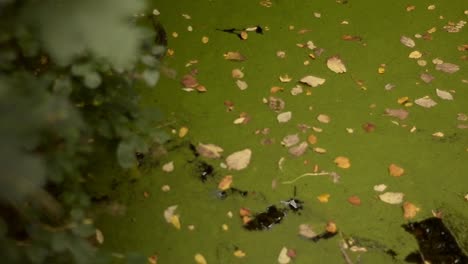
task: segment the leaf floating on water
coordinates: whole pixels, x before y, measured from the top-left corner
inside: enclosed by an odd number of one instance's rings
[[[417,207],[413,204],[409,202],[404,202],[403,204],[404,218],[407,219],[411,219],[415,217],[416,215],[420,210],[421,209]]]
[[[218,185],[218,189],[223,191],[229,189],[232,183],[233,179],[232,175],[227,175],[222,179]]]
[[[325,227],[325,230],[330,233],[336,233],[338,230],[336,223],[333,221],[328,221]]]
[[[405,171],[404,170],[404,169],[395,164],[390,164],[388,168],[389,174],[394,177],[399,177],[403,175]]]
[[[350,163],[349,158],[343,156],[339,156],[334,159],[334,163],[339,167],[345,169],[350,168],[351,164]]]
[[[429,97],[430,96],[426,96],[415,100],[414,102],[418,105],[423,107],[428,108],[434,107],[434,106],[438,104]]]
[[[280,98],[278,98],[270,96],[268,100],[266,101],[268,104],[269,108],[277,112],[278,112],[284,109],[285,105],[285,101]]]
[[[436,64],[436,70],[438,70],[447,73],[453,73],[458,71],[459,70],[459,66],[455,64],[444,62],[446,63]]]
[[[326,81],[325,79],[314,76],[308,75],[310,76],[306,76],[301,79],[300,82],[304,83],[312,87],[316,87],[321,85]]]
[[[289,151],[290,154],[297,157],[303,155],[307,149],[308,145],[306,141],[302,142],[298,145],[290,148]]]
[[[380,195],[379,194],[379,199],[384,202],[390,204],[400,204],[403,202],[404,194],[399,192],[387,192]]]
[[[228,167],[228,169],[240,170],[244,169],[249,165],[251,157],[252,151],[249,149],[246,149],[233,153],[226,158],[226,163]]]
[[[247,59],[243,56],[243,55],[238,52],[234,52],[230,51],[223,55],[226,60],[237,61],[243,61]]]
[[[308,224],[300,224],[299,227],[299,235],[305,238],[309,239],[313,238],[317,236],[317,232],[316,234],[312,229],[312,227]]]
[[[301,85],[297,85],[291,89],[291,93],[294,97],[295,96],[299,94],[303,93],[303,89]]]
[[[439,131],[440,132],[436,132],[432,134],[432,136],[440,138],[443,138],[445,136],[444,133]]]
[[[323,114],[319,114],[317,117],[317,120],[322,123],[329,123],[331,119],[330,118],[328,115]]]
[[[420,51],[414,50],[416,51],[411,52],[408,57],[414,59],[418,59],[422,57],[422,53]]]
[[[323,148],[318,147],[314,147],[316,148],[313,148],[313,151],[320,154],[323,154],[327,152],[327,150]]]
[[[323,194],[322,194],[318,196],[317,195],[317,199],[318,199],[320,203],[326,203],[328,202],[331,195],[327,193]]]
[[[287,74],[279,76],[279,80],[284,83],[291,82],[292,80],[292,78],[288,75]]]
[[[378,184],[380,185],[376,185],[373,187],[374,191],[381,192],[386,191],[384,190],[388,187],[384,184]]]
[[[234,252],[233,254],[235,257],[242,258],[246,256],[246,253],[243,251],[239,249],[235,251]]]
[[[361,205],[361,200],[358,196],[354,195],[349,197],[348,198],[347,200],[350,204],[358,206]]]
[[[198,154],[200,154],[202,157],[215,159],[221,157],[221,154],[224,150],[220,147],[216,145],[212,144],[205,144],[199,143],[196,149]]]
[[[186,88],[194,88],[199,85],[198,81],[197,80],[194,76],[190,74],[187,74],[182,77],[181,84]]]
[[[172,160],[171,162],[169,162],[165,164],[162,166],[162,170],[165,172],[172,172],[174,169],[174,164]]]
[[[431,75],[427,73],[423,73],[420,75],[421,81],[422,79],[425,83],[429,83],[433,81],[436,78]]]
[[[175,212],[178,206],[176,205],[172,205],[174,206],[169,206],[164,212],[164,217],[167,223],[168,223],[172,224],[175,228],[180,229],[180,225],[179,216],[175,214]]]
[[[281,264],[286,264],[290,263],[291,259],[287,254],[288,250],[286,247],[283,247],[280,252],[279,256],[278,257],[278,263]]]
[[[402,44],[406,46],[411,48],[415,47],[416,44],[415,44],[414,40],[410,38],[405,36],[401,36],[400,41]]]
[[[181,138],[185,137],[187,134],[189,130],[188,128],[184,126],[185,127],[182,127],[179,129],[178,136]]]
[[[95,229],[95,234],[96,240],[99,244],[103,244],[104,242],[104,236],[101,230],[99,229]]]
[[[291,134],[286,136],[282,139],[281,144],[288,148],[298,143],[299,143],[300,140],[298,134]]]
[[[334,57],[330,57],[327,61],[327,67],[332,71],[336,73],[343,73],[347,72],[346,67],[340,58],[336,56],[332,56]]]
[[[317,137],[314,135],[312,134],[308,136],[307,140],[309,144],[316,144],[317,142]]]
[[[287,112],[285,112],[278,114],[277,119],[279,123],[285,123],[289,121],[292,117],[292,113],[289,111]]]
[[[244,76],[244,72],[243,74],[242,70],[235,68],[237,69],[233,69],[231,75],[232,73],[232,77],[236,79],[242,79]]]
[[[195,263],[196,262],[198,264],[207,264],[207,262],[205,258],[202,254],[198,253],[194,256]]]
[[[409,114],[409,112],[404,109],[390,109],[388,108],[384,110],[386,115],[398,118],[401,120],[403,120],[407,118]]]
[[[236,84],[240,90],[244,90],[248,88],[248,84],[244,81],[242,80],[238,80],[237,79]]]
[[[453,98],[452,94],[447,91],[442,90],[438,89],[436,89],[436,92],[439,97],[445,100],[453,100]]]
[[[180,230],[181,228],[180,220],[178,215],[173,215],[171,218],[171,223],[175,228]]]

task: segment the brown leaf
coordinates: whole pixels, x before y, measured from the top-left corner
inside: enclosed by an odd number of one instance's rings
[[[355,195],[348,197],[348,199],[347,199],[350,204],[358,206],[361,205],[361,201],[359,197]]]
[[[223,191],[229,189],[232,183],[233,179],[232,175],[226,175],[220,182],[218,185],[218,189]]]
[[[437,64],[436,66],[436,70],[442,71],[446,73],[453,73],[458,71],[459,70],[459,66],[455,64],[444,62],[446,63]]]
[[[243,55],[238,52],[234,52],[230,51],[224,54],[224,58],[227,60],[238,61],[243,61],[247,59],[243,56]]]
[[[194,88],[198,86],[199,85],[197,80],[194,76],[190,74],[187,74],[183,76],[181,81],[182,85],[186,88]]]
[[[375,129],[375,125],[371,123],[364,123],[366,124],[362,124],[364,125],[362,126],[365,131],[368,132],[373,132]]]
[[[345,169],[350,168],[351,165],[350,162],[348,158],[343,156],[339,156],[334,159],[334,162],[338,167],[343,168]]]
[[[407,219],[411,219],[415,217],[416,215],[420,210],[421,209],[417,207],[413,204],[409,202],[404,202],[403,204],[404,218]]]
[[[389,165],[388,169],[391,176],[395,177],[399,177],[403,175],[405,171],[404,170],[404,169],[393,163]]]
[[[407,118],[409,114],[409,112],[403,109],[390,109],[388,108],[384,110],[386,115],[398,118],[401,120],[403,120]]]
[[[431,75],[427,73],[423,73],[420,75],[421,81],[422,79],[425,83],[429,83],[433,81],[436,78]]]
[[[315,135],[311,134],[312,135],[309,135],[307,139],[309,144],[316,144],[317,142],[317,137]]]
[[[335,222],[332,221],[328,221],[325,228],[327,232],[331,233],[335,233],[339,230],[338,229]]]
[[[306,141],[302,142],[298,145],[290,148],[289,151],[290,154],[297,157],[303,155],[307,149],[308,145]]]

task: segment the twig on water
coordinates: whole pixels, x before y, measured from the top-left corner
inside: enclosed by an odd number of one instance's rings
[[[346,263],[349,264],[353,264],[352,260],[350,258],[346,252],[344,247],[343,244],[340,243],[339,246],[341,252],[343,257],[344,258]]]
[[[334,183],[336,183],[338,182],[340,177],[337,173],[333,172],[319,172],[317,173],[306,173],[299,176],[292,180],[288,181],[283,181],[282,184],[291,184],[302,178],[312,176],[322,176],[327,175],[332,177]]]

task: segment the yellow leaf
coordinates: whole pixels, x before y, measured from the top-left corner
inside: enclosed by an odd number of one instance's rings
[[[323,203],[327,203],[329,200],[330,194],[326,193],[327,194],[322,194],[318,196],[317,195],[317,199],[319,200],[319,202]]]
[[[416,51],[411,52],[408,57],[414,59],[418,59],[422,57],[422,53],[420,51],[414,50]]]
[[[404,169],[395,164],[390,164],[388,168],[390,175],[394,177],[399,177],[403,175],[404,173]]]
[[[196,263],[199,264],[207,264],[207,262],[205,258],[202,254],[198,253],[194,256],[194,258]]]
[[[201,40],[203,44],[205,44],[209,42],[209,38],[207,36],[203,36]]]
[[[177,215],[173,215],[171,218],[171,223],[176,229],[180,229],[181,228],[180,219],[179,221],[179,216]]]
[[[234,255],[235,256],[239,258],[242,258],[246,256],[246,253],[241,250],[237,249],[239,250],[237,250],[233,253]]]
[[[400,104],[404,104],[409,101],[409,97],[405,96],[405,97],[398,98],[397,102]]]
[[[312,135],[309,135],[307,139],[310,144],[316,144],[317,142],[317,137],[315,135],[311,134]]]
[[[181,138],[185,137],[187,134],[189,130],[187,127],[181,127],[179,130],[178,136]]]
[[[222,179],[218,185],[218,188],[223,191],[229,189],[232,183],[233,179],[232,175],[227,175]]]
[[[334,159],[334,162],[338,167],[346,169],[350,167],[351,166],[350,162],[348,158],[343,156],[339,156]]]

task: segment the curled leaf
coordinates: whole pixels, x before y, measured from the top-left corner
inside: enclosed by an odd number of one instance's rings
[[[300,78],[300,82],[304,83],[312,87],[316,87],[322,85],[326,81],[325,79],[314,76],[308,75],[310,76],[306,76],[301,79]]]

